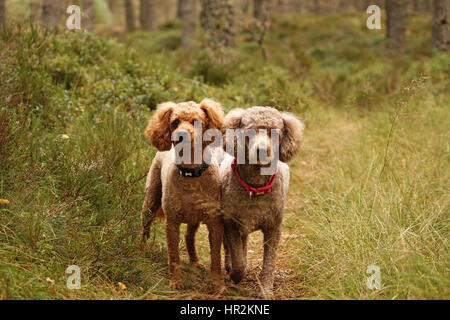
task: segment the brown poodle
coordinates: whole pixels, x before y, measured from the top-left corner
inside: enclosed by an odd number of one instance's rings
[[[247,258],[247,239],[249,234],[260,229],[264,235],[264,258],[260,278],[261,292],[264,297],[273,297],[273,284],[276,261],[276,251],[280,239],[284,205],[289,184],[289,168],[286,162],[293,158],[300,147],[304,125],[294,115],[278,111],[271,107],[253,107],[246,110],[236,109],[230,111],[226,117],[222,131],[225,133],[225,139],[234,144],[235,150],[225,157],[220,166],[222,185],[222,198],[224,229],[225,264],[227,271],[231,271],[231,277],[234,282],[240,282],[245,275]],[[237,139],[229,139],[231,134],[228,129],[240,130],[246,134],[252,129],[257,133],[254,139],[240,140],[245,142],[237,143]],[[263,150],[267,156],[262,162],[260,157],[254,165],[250,163],[248,153],[253,150]],[[258,129],[266,129],[269,134],[273,128],[279,139],[279,148],[271,142],[271,136],[261,134]],[[236,153],[240,148],[245,150],[245,163],[240,164],[235,162]],[[262,175],[260,170],[270,164],[277,168],[274,174]]]
[[[211,270],[214,286],[219,290],[223,290],[224,286],[221,274],[221,247],[223,235],[223,226],[220,213],[220,185],[219,166],[216,162],[198,164],[194,164],[194,143],[189,143],[192,149],[190,161],[183,161],[177,165],[174,146],[182,140],[172,143],[171,135],[183,132],[188,134],[189,141],[194,141],[194,121],[201,122],[203,131],[214,128],[221,130],[224,114],[220,104],[209,99],[205,99],[199,104],[191,101],[180,103],[167,102],[159,105],[154,115],[149,122],[145,134],[150,138],[151,144],[159,150],[154,158],[147,177],[145,196],[141,215],[143,239],[148,239],[151,224],[157,214],[161,214],[161,208],[166,218],[166,234],[169,258],[170,284],[172,288],[183,289],[179,251],[180,223],[187,223],[187,231],[185,237],[186,245],[191,264],[200,266],[199,259],[195,246],[195,235],[201,222],[206,224],[209,232],[209,238],[211,258]],[[209,142],[202,142],[202,152],[208,149]]]

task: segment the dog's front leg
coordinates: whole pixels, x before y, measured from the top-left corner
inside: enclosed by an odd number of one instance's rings
[[[212,278],[215,288],[219,293],[223,292],[225,288],[224,283],[221,272],[221,249],[223,237],[223,226],[222,221],[220,216],[211,219],[207,225],[209,233],[210,252],[211,258],[211,274]]]
[[[279,225],[269,230],[263,230],[264,236],[264,254],[263,265],[260,276],[262,294],[264,298],[273,298],[273,290],[274,274],[276,263],[276,254],[281,234],[281,226]]]
[[[244,270],[247,270],[247,255],[248,251],[247,247],[248,241],[248,235],[247,233],[243,233],[241,234],[241,238],[243,249],[242,253],[243,255],[243,262]]]
[[[191,265],[201,267],[205,267],[200,263],[197,251],[195,245],[195,236],[200,224],[198,223],[194,223],[196,224],[188,224],[186,233],[185,238],[186,245],[189,256],[190,262]]]
[[[242,238],[240,232],[239,226],[238,226],[232,222],[225,222],[225,235],[228,247],[229,247],[231,256],[231,262],[232,268],[230,276],[235,283],[239,283],[243,279],[245,275],[245,264],[243,260],[244,258]]]
[[[170,276],[170,287],[174,289],[183,289],[183,284],[181,271],[181,267],[179,255],[179,251],[180,223],[176,221],[171,221],[167,218],[166,225],[166,234],[167,242],[169,257],[168,259]]]
[[[230,273],[231,271],[231,249],[226,236],[225,231],[224,232],[223,241],[225,253],[225,269],[227,273]]]

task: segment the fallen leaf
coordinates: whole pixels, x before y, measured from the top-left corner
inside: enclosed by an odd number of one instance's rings
[[[55,292],[55,286],[54,288],[55,282],[56,281],[48,277],[46,279],[47,283],[48,281],[51,285],[51,296],[54,296]]]
[[[282,234],[282,238],[285,239],[293,239],[298,238],[298,235],[294,234]]]
[[[126,289],[126,285],[121,282],[118,282],[118,285],[120,289],[120,291],[124,291]]]
[[[5,199],[0,199],[0,205],[9,205],[10,204],[9,200]]]
[[[46,281],[52,284],[56,283],[54,282],[56,281],[52,279],[48,277],[47,276]]]

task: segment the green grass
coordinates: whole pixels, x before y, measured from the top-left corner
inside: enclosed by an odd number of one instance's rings
[[[0,205],[0,299],[94,299],[255,298],[257,293],[255,277],[262,260],[262,236],[254,233],[250,238],[249,279],[237,287],[227,280],[228,292],[220,297],[214,296],[207,271],[188,266],[184,240],[180,243],[186,291],[173,291],[168,285],[167,255],[163,222],[156,222],[150,241],[144,246],[139,243],[140,216],[145,176],[155,152],[142,134],[147,120],[158,103],[168,100],[178,101],[211,97],[221,101],[226,109],[256,105],[274,105],[296,113],[307,125],[302,152],[291,163],[291,184],[287,202],[275,282],[275,299],[449,299],[449,183],[450,55],[431,51],[429,42],[430,24],[428,17],[413,17],[408,30],[408,45],[404,54],[398,54],[385,42],[382,32],[364,29],[364,17],[357,15],[332,15],[319,18],[306,16],[275,17],[265,45],[269,60],[263,61],[259,48],[240,34],[236,49],[212,52],[200,45],[188,53],[179,49],[179,23],[167,24],[156,34],[149,35],[139,32],[117,38],[78,33],[45,34],[41,30],[24,26],[4,31],[0,37],[0,198],[9,200],[9,205]],[[366,287],[366,269],[371,263],[381,267],[382,290],[372,291]],[[81,267],[82,285],[81,290],[67,290],[65,270],[70,264]],[[206,227],[201,226],[197,242],[202,263],[209,264],[209,250]],[[120,289],[118,282],[124,283],[127,289]]]

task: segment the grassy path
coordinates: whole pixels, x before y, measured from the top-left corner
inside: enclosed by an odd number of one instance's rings
[[[219,298],[213,294],[208,271],[188,266],[184,240],[180,243],[185,290],[176,292],[169,287],[165,234],[163,221],[156,222],[150,242],[142,246],[139,241],[139,214],[143,199],[145,176],[155,152],[142,133],[152,109],[160,102],[196,100],[211,97],[221,102],[226,109],[256,105],[271,105],[296,113],[306,124],[304,144],[298,157],[291,162],[291,183],[287,201],[275,281],[275,299],[433,299],[450,297],[449,201],[450,171],[449,55],[431,51],[429,37],[431,28],[430,19],[421,15],[411,17],[407,46],[401,57],[390,50],[382,31],[367,31],[364,14],[320,16],[297,16],[275,17],[266,41],[267,61],[262,60],[258,46],[241,39],[234,50],[214,53],[200,46],[188,54],[177,47],[178,24],[170,25],[151,35],[138,32],[117,39],[88,33],[47,34],[27,27],[4,31],[0,38],[0,76],[4,85],[0,87],[0,199],[8,200],[8,204],[0,204],[0,299],[148,299],[255,298],[258,291],[257,275],[262,262],[262,237],[260,233],[251,234],[248,254],[250,270],[246,282],[236,286],[227,281],[229,291]],[[374,292],[366,287],[366,270],[371,264],[380,267],[382,289]],[[82,285],[80,290],[68,290],[66,268],[76,264],[81,268]],[[197,240],[201,262],[209,265],[209,248],[206,228],[202,225]]]
[[[380,129],[380,123],[390,118],[388,114],[363,119],[336,111],[324,110],[320,113],[316,110],[314,115],[304,115],[308,123],[303,151],[291,164],[291,183],[287,202],[281,243],[279,249],[275,282],[275,295],[276,299],[341,298],[382,299],[399,298],[428,298],[448,296],[448,240],[446,236],[448,229],[448,202],[444,185],[449,181],[448,172],[421,166],[425,156],[433,154],[443,156],[444,146],[424,140],[416,141],[420,150],[403,144],[405,136],[410,142],[421,138],[411,123],[398,122],[388,161],[388,170],[381,172],[385,159],[385,151],[390,125],[388,121]],[[246,281],[237,286],[228,281],[230,291],[223,298],[255,298],[258,288],[256,277],[262,264],[262,234],[258,232],[251,235],[249,244],[248,261],[250,270]],[[207,294],[208,286],[200,285],[202,277],[207,277],[207,273],[199,273],[198,278],[190,279],[187,292],[174,297],[216,298]],[[366,268],[372,264],[380,266],[383,290],[373,291],[366,287]],[[419,122],[429,130],[439,132],[443,129],[433,121],[422,122],[430,111],[413,109],[403,116]],[[208,245],[206,237],[206,229],[202,227],[199,238],[199,245],[203,263],[208,264]],[[439,108],[432,110],[448,118],[448,111]],[[434,158],[437,165],[449,160]],[[437,138],[444,139],[445,135],[437,134]]]

